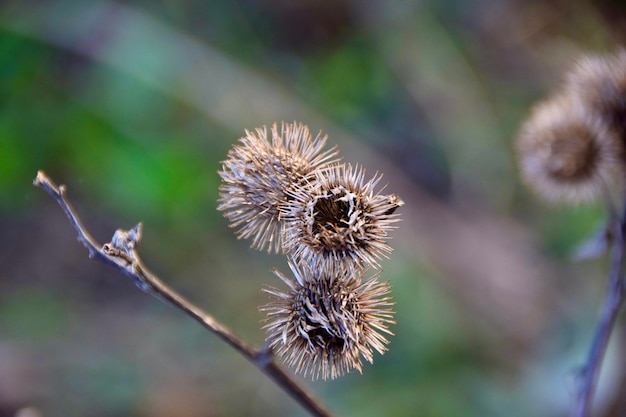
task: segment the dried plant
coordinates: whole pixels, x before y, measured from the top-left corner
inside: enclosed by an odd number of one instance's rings
[[[213,317],[184,298],[147,269],[138,255],[137,246],[141,238],[141,224],[130,230],[118,229],[109,243],[101,245],[89,234],[66,198],[66,186],[56,185],[40,170],[34,182],[58,202],[78,234],[78,239],[89,251],[90,257],[101,260],[132,279],[140,289],[172,305],[218,336],[256,366],[314,416],[330,417],[330,412],[275,363],[274,352],[297,371],[314,378],[336,378],[352,370],[362,371],[364,361],[373,362],[374,351],[382,354],[387,351],[389,325],[394,323],[389,283],[377,281],[379,274],[363,279],[364,269],[391,250],[386,243],[392,224],[398,220],[395,210],[404,203],[395,195],[379,195],[373,191],[381,176],[377,176],[365,183],[364,170],[338,164],[336,147],[325,151],[326,137],[311,138],[308,126],[295,122],[271,127],[271,142],[266,127],[248,133],[230,152],[219,173],[223,181],[220,187],[219,207],[241,238],[251,238],[254,248],[287,252],[292,250],[300,263],[289,262],[294,280],[275,270],[275,274],[290,288],[287,292],[274,288],[264,289],[273,299],[260,309],[266,312],[267,346],[261,349],[254,348]],[[284,231],[287,217],[294,222],[299,216],[298,207],[305,207],[306,226],[326,244],[335,245],[329,250],[331,262],[324,268],[326,257],[317,255],[315,249],[303,250],[313,240],[296,230]]]
[[[622,160],[623,142],[615,130],[601,118],[590,112],[584,102],[573,94],[562,93],[536,105],[521,129],[517,144],[520,169],[525,182],[541,196],[552,202],[560,201],[573,202],[591,201],[599,196],[609,188],[622,183],[624,175],[624,165]]]
[[[387,351],[385,334],[392,334],[388,328],[388,324],[394,323],[390,292],[390,288],[386,282],[379,282],[375,276],[362,281],[360,275],[356,275],[349,269],[330,274],[325,270],[312,270],[306,267],[301,269],[290,262],[295,281],[276,270],[275,274],[290,288],[287,292],[274,288],[267,288],[263,290],[272,296],[272,301],[260,309],[268,314],[266,328],[269,345],[295,371],[315,378],[334,379],[353,369],[362,371],[362,358],[373,363],[373,349],[381,354]]]
[[[566,89],[570,90],[579,97],[586,105],[590,113],[594,113],[602,118],[610,125],[622,133],[626,130],[626,50],[621,49],[614,53],[582,56],[574,65],[572,69],[566,76]]]
[[[567,76],[563,87],[553,96],[535,107],[521,129],[517,144],[520,169],[525,181],[541,195],[551,201],[564,201],[570,203],[588,201],[601,196],[605,197],[609,215],[609,223],[603,236],[611,236],[610,269],[608,275],[608,288],[594,338],[576,390],[572,417],[589,417],[598,377],[611,333],[626,297],[625,263],[626,201],[623,188],[626,167],[625,163],[624,146],[626,138],[626,52],[621,50],[613,54],[588,56],[579,59]],[[618,213],[613,204],[610,191],[617,188],[621,200],[622,213]]]
[[[378,259],[391,253],[391,249],[387,242],[390,237],[388,233],[399,219],[394,213],[403,203],[399,196],[378,194],[374,191],[382,176],[376,174],[371,180],[365,181],[365,171],[361,168],[343,164],[337,164],[328,169],[316,171],[312,182],[294,189],[285,213],[284,246],[298,264],[307,264],[313,269],[328,271],[344,268],[358,269],[363,266],[378,266]]]
[[[246,136],[240,138],[240,143],[230,150],[219,174],[222,179],[218,208],[230,222],[230,226],[237,229],[236,233],[241,238],[252,238],[252,248],[278,252],[282,249],[281,238],[281,207],[288,201],[291,190],[306,181],[312,172],[336,161],[337,152],[336,148],[324,150],[327,138],[320,133],[313,139],[308,127],[300,123],[281,123],[281,131],[275,123],[271,129],[271,139],[266,127],[258,128],[253,132],[246,131]]]
[[[220,190],[219,208],[235,227],[240,227],[236,234],[244,238],[253,237],[253,247],[284,252],[288,255],[295,281],[275,270],[276,275],[290,287],[288,293],[271,287],[265,290],[273,300],[260,309],[268,314],[266,327],[268,347],[298,372],[316,378],[333,379],[355,369],[362,372],[362,359],[373,362],[373,350],[384,354],[388,341],[383,334],[391,334],[386,326],[393,321],[389,284],[378,282],[377,275],[362,282],[363,271],[371,266],[378,267],[378,260],[392,251],[388,244],[389,232],[399,219],[395,212],[403,203],[399,196],[378,194],[375,189],[381,178],[378,174],[366,182],[364,169],[337,163],[337,149],[322,151],[327,137],[311,140],[308,127],[295,122],[283,125],[280,136],[275,123],[272,129],[272,142],[268,141],[266,128],[256,129],[256,135],[246,131],[246,136],[230,151],[220,174],[223,180]]]

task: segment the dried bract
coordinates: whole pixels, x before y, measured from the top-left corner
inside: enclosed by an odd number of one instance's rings
[[[313,272],[306,268],[298,269],[294,264],[289,263],[296,280],[290,279],[278,271],[274,273],[290,287],[287,292],[273,288],[264,289],[272,298],[271,302],[260,309],[267,313],[267,323],[264,327],[268,333],[267,340],[269,345],[280,358],[297,372],[313,378],[334,379],[354,369],[362,372],[362,357],[372,364],[374,351],[384,354],[388,341],[384,334],[392,335],[387,326],[394,323],[390,288],[386,282],[379,282],[375,276],[362,281],[360,277],[346,270],[332,276],[322,272]]]
[[[397,195],[379,195],[374,190],[381,178],[378,174],[366,182],[364,169],[358,167],[354,168],[350,165],[340,164],[325,170],[316,171],[314,181],[296,188],[285,213],[284,244],[297,263],[307,263],[311,268],[332,271],[338,268],[359,268],[365,266],[378,266],[378,260],[389,253],[391,249],[386,242],[389,238],[388,232],[399,219],[395,210],[404,204]]]
[[[280,132],[275,123],[272,128],[270,140],[266,127],[256,129],[255,132],[246,131],[246,135],[230,150],[219,174],[222,179],[218,208],[230,222],[230,226],[239,230],[235,231],[240,238],[252,238],[252,248],[278,252],[282,249],[280,223],[282,207],[288,200],[292,189],[299,186],[316,170],[336,161],[337,149],[324,150],[327,137],[319,134],[313,139],[307,126],[295,122],[282,124]]]
[[[519,164],[523,178],[537,193],[550,201],[562,200],[573,203],[592,200],[600,195],[609,187],[622,182],[623,174],[622,150],[624,146],[618,135],[599,117],[589,110],[576,96],[569,94],[561,94],[536,105],[526,122],[522,126],[517,143]]]

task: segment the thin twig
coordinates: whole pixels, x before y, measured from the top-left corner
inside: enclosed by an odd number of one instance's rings
[[[586,417],[590,415],[599,373],[612,331],[624,300],[625,293],[624,282],[624,237],[626,226],[626,211],[620,219],[615,210],[610,211],[610,228],[613,240],[611,253],[608,288],[599,321],[586,364],[582,372],[582,379],[577,393],[572,416],[577,417]]]
[[[314,416],[321,417],[332,417],[331,412],[296,381],[274,362],[272,353],[269,348],[256,349],[237,336],[227,327],[179,294],[146,268],[136,251],[136,247],[141,237],[141,223],[128,231],[120,229],[116,231],[110,243],[101,246],[85,228],[66,197],[66,187],[62,185],[57,186],[43,171],[39,170],[33,184],[41,188],[57,201],[67,216],[71,224],[78,234],[78,240],[88,249],[90,258],[102,261],[132,279],[140,289],[176,307],[222,339],[262,371],[296,401]]]

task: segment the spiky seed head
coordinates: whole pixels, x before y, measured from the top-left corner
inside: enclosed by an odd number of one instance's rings
[[[365,279],[349,270],[343,270],[332,276],[322,271],[314,271],[305,267],[301,269],[290,263],[290,267],[295,277],[290,279],[278,271],[274,272],[289,288],[287,292],[274,288],[263,289],[271,296],[271,301],[260,309],[267,313],[266,326],[268,344],[279,357],[296,372],[312,378],[334,379],[354,369],[362,372],[362,358],[372,363],[374,350],[383,355],[387,350],[388,339],[384,335],[392,335],[387,325],[394,324],[390,288],[387,282],[378,282],[377,275]]]
[[[315,171],[315,180],[295,189],[285,211],[284,246],[297,263],[308,263],[313,269],[332,270],[336,268],[359,268],[365,266],[378,266],[378,260],[392,251],[387,243],[390,230],[399,219],[394,211],[405,203],[396,195],[383,195],[375,192],[375,188],[382,177],[378,174],[369,180],[365,181],[365,171],[361,168],[343,164],[337,164],[327,169]]]
[[[573,203],[592,200],[602,194],[608,187],[622,183],[624,173],[623,154],[623,144],[616,132],[608,126],[604,119],[591,112],[581,101],[578,96],[570,94],[560,94],[536,105],[521,129],[517,142],[518,159],[522,176],[526,183],[539,194],[549,201],[563,201]]]
[[[570,89],[573,93],[579,96],[582,102],[586,104],[590,110],[605,118],[612,127],[618,129],[623,135],[626,130],[625,126],[626,120],[626,50],[621,49],[614,53],[601,55],[585,55],[574,64],[572,70],[566,75],[566,89]]]
[[[266,127],[258,128],[253,132],[248,131],[228,153],[226,160],[222,162],[222,169],[218,172],[222,179],[219,191],[219,210],[223,211],[224,216],[230,221],[230,227],[237,228],[236,233],[239,238],[252,239],[252,247],[256,249],[279,252],[282,248],[281,239],[281,211],[293,188],[298,186],[315,171],[337,161],[336,157],[339,152],[334,148],[324,150],[327,138],[320,133],[312,139],[308,126],[298,123],[286,123],[282,122],[280,132],[276,124],[272,125],[270,138]]]

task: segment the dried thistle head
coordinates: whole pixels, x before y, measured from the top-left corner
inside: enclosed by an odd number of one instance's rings
[[[379,174],[366,182],[365,171],[361,168],[343,164],[339,164],[324,170],[316,170],[314,181],[295,189],[285,211],[284,244],[297,263],[308,263],[313,269],[332,270],[338,268],[357,268],[363,266],[378,266],[378,260],[392,251],[386,241],[390,238],[388,232],[399,219],[394,211],[405,203],[396,195],[383,195],[375,193],[375,188],[381,178]]]
[[[377,281],[377,275],[361,282],[361,277],[345,269],[334,275],[305,268],[301,269],[289,263],[296,280],[290,279],[278,271],[274,273],[290,287],[287,292],[273,288],[264,289],[272,298],[271,302],[260,309],[267,313],[266,331],[268,344],[283,361],[297,372],[313,378],[334,379],[354,369],[362,372],[362,358],[373,363],[373,350],[381,354],[387,351],[388,341],[384,334],[392,335],[387,326],[394,323],[389,283]]]
[[[338,151],[334,148],[324,150],[327,138],[320,133],[313,139],[307,126],[296,122],[295,123],[282,123],[280,132],[276,124],[272,126],[270,139],[266,127],[258,128],[253,132],[246,131],[246,135],[230,150],[219,174],[222,178],[218,208],[230,222],[230,227],[237,228],[236,234],[241,238],[252,238],[252,248],[278,252],[282,249],[280,228],[281,208],[289,198],[290,190],[300,185],[313,171],[336,161]]]
[[[550,201],[562,200],[573,203],[592,200],[600,195],[610,186],[621,182],[624,174],[623,157],[623,144],[616,132],[608,126],[604,119],[588,109],[584,103],[576,96],[571,94],[561,94],[536,105],[521,129],[517,142],[518,158],[523,180],[539,194]]]
[[[618,127],[621,132],[625,131],[624,124],[626,120],[626,50],[621,49],[612,54],[584,56],[575,63],[572,70],[566,75],[566,88],[577,94],[590,110],[596,112],[614,127]]]

